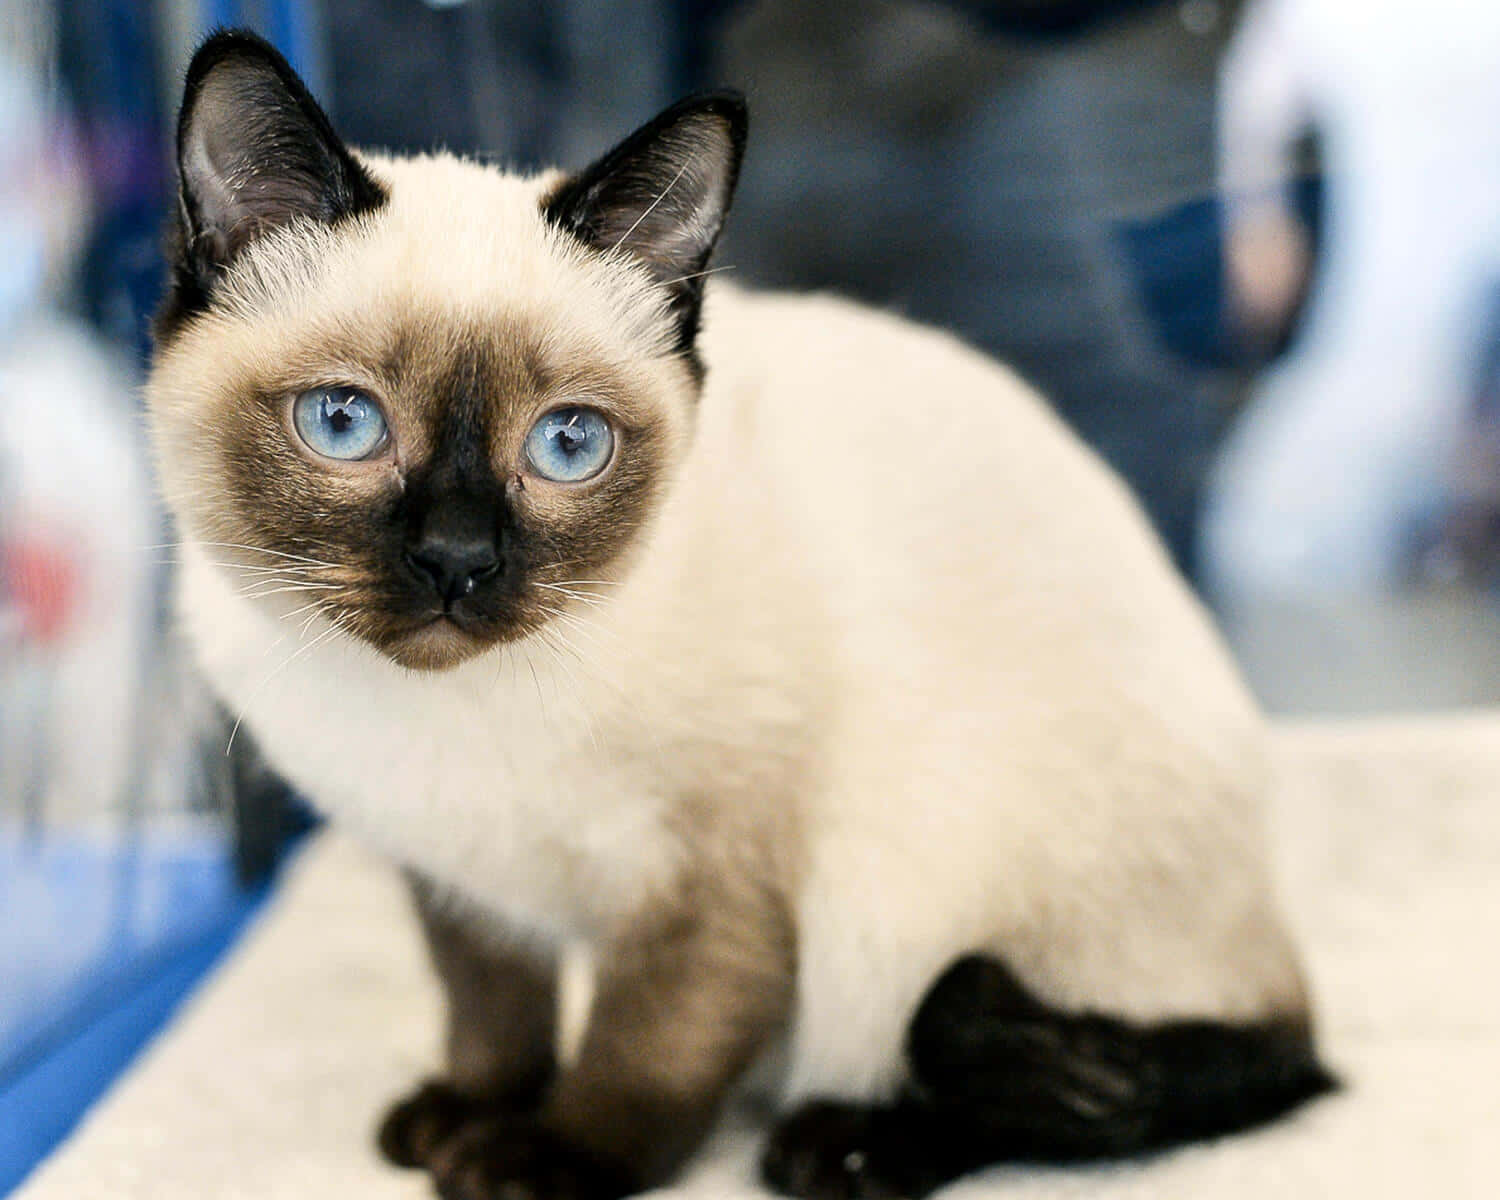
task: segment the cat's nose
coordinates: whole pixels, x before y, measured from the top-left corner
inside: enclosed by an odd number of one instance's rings
[[[429,584],[443,601],[446,608],[450,608],[461,599],[474,593],[480,586],[500,573],[503,564],[494,541],[488,539],[427,537],[403,554],[407,567],[419,579]]]

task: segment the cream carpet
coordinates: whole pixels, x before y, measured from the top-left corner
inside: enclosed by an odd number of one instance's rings
[[[943,1200],[1145,1200],[1278,1200],[1282,1197],[1451,1200],[1500,1194],[1500,713],[1419,721],[1294,726],[1279,732],[1275,826],[1286,902],[1305,944],[1317,992],[1328,1058],[1347,1088],[1271,1128],[1130,1165],[1082,1170],[998,1169],[951,1187]],[[383,1105],[437,1060],[438,1005],[402,894],[391,873],[336,836],[326,836],[302,854],[279,894],[241,946],[74,1135],[18,1192],[19,1200],[419,1200],[430,1195],[422,1177],[385,1168],[372,1150],[371,1130]],[[732,1120],[673,1196],[718,1200],[761,1195],[752,1184],[753,1132]]]

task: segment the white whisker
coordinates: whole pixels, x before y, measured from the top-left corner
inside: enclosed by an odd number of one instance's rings
[[[598,649],[607,651],[622,644],[618,633],[580,615],[546,605],[541,608],[554,619],[563,622],[580,635],[590,637]],[[611,640],[609,645],[602,646],[597,643],[600,638]]]
[[[543,694],[534,664],[531,659],[529,649],[524,650],[526,663],[534,683],[537,695],[538,702],[544,724],[550,723]]]
[[[333,584],[299,583],[276,580],[262,580],[250,584],[240,590],[240,594],[250,599],[260,599],[279,594],[290,592],[304,592],[324,590],[340,590],[341,585]]]
[[[733,265],[723,265],[697,272],[680,276],[675,278],[659,282],[655,286],[659,288],[665,288],[680,283],[736,269]]]
[[[324,567],[336,566],[324,560],[248,544],[211,541],[167,543],[144,547],[152,551],[182,549],[190,546],[224,548],[264,554],[301,563]]]
[[[611,246],[610,250],[616,250],[623,246],[639,227],[663,201],[684,175],[691,164],[690,160],[683,164],[677,173],[647,209],[642,212],[626,233]]]
[[[549,627],[538,631],[542,636],[554,638],[582,665],[587,666],[594,665],[586,659],[578,648],[572,644],[562,632],[554,627]]]
[[[210,559],[208,564],[214,568],[237,574],[243,582],[253,583],[270,579],[301,580],[314,573],[338,569],[332,565],[324,566],[279,563],[269,566],[256,566]],[[152,559],[153,566],[182,566],[188,564],[186,559]]]
[[[544,635],[549,633],[558,639],[582,669],[586,669],[592,682],[605,689],[618,704],[625,708],[630,708],[633,702],[622,686],[593,658],[571,642],[560,630],[554,627],[540,631]],[[593,649],[608,655],[614,651],[613,647],[593,645]],[[653,730],[648,730],[657,753],[661,753]],[[560,610],[547,609],[555,616],[566,617]],[[584,633],[583,629],[575,632]]]
[[[321,598],[318,598],[296,609],[284,614],[279,618],[282,620],[291,620],[310,610],[315,610],[326,606],[327,601]]]
[[[314,609],[303,622],[298,633],[299,642],[305,639],[312,625],[315,623],[319,616],[326,615],[326,602],[319,607]]]
[[[250,693],[235,722],[225,748],[225,756],[230,753],[236,736],[244,718],[244,711],[250,702],[283,671],[333,634],[341,631],[345,626],[344,618],[336,617],[331,621],[330,626],[311,641],[299,647],[266,676],[257,683]]]
[[[539,584],[538,586],[593,608],[603,608],[607,606],[605,598],[590,593],[580,592],[567,588],[553,585]]]
[[[577,677],[552,641],[549,634],[560,637],[555,630],[544,630],[539,631],[539,635],[551,654],[554,663],[568,678],[573,688],[575,701],[580,711],[593,748],[597,753],[601,749],[597,732],[590,708]]]

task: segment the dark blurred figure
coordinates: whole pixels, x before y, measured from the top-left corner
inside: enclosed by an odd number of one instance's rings
[[[1017,367],[1132,484],[1181,565],[1191,571],[1195,521],[1208,462],[1229,414],[1235,386],[1221,332],[1213,131],[1215,72],[1236,5],[1211,1],[1048,4],[1032,2],[923,4],[880,0],[825,7],[765,0],[740,9],[726,39],[720,74],[747,82],[756,121],[750,165],[721,261],[774,285],[840,289],[956,330]]]
[[[1428,529],[1422,530],[1414,569],[1418,575],[1446,582],[1463,582],[1495,594],[1500,591],[1500,283],[1492,287],[1480,325],[1478,363],[1470,398],[1462,415],[1462,430],[1452,464],[1447,507]]]

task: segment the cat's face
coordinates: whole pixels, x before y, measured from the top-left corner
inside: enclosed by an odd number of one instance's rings
[[[410,668],[443,668],[534,630],[627,566],[689,442],[700,370],[693,353],[701,289],[701,273],[731,194],[743,133],[743,111],[732,97],[709,98],[672,109],[577,178],[521,178],[447,157],[411,160],[354,159],[282,62],[262,43],[233,34],[207,43],[190,69],[179,140],[182,210],[175,288],[161,319],[148,399],[164,491],[184,530],[240,580],[249,599],[293,622],[320,617]]]

